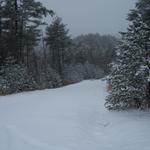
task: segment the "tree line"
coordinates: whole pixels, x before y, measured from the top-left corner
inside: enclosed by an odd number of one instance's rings
[[[54,88],[69,84],[78,82],[85,79],[98,79],[104,76],[109,73],[108,64],[113,60],[115,56],[114,49],[117,42],[118,41],[116,37],[110,35],[106,35],[94,34],[83,35],[73,38],[69,35],[69,31],[64,23],[63,23],[61,18],[57,16],[52,10],[48,9],[40,2],[33,0],[0,0],[0,94],[4,95],[14,93],[39,89]],[[51,17],[51,22],[45,22],[43,21],[45,17]],[[45,30],[43,31],[43,27]]]

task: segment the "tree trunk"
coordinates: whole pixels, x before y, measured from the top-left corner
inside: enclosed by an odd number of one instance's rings
[[[20,60],[20,58],[19,54],[20,56],[19,49],[19,43],[18,38],[19,40],[18,35],[18,4],[17,0],[14,1],[15,16],[15,24],[14,29],[15,31],[14,32],[15,36],[14,34],[15,38],[15,46],[14,55],[17,62],[18,64]]]
[[[148,95],[147,93],[148,97],[147,95],[148,99],[147,97],[148,100],[148,104],[150,108],[150,65],[149,61],[150,57],[150,45],[148,42],[147,44],[147,39],[145,43],[146,57],[146,62],[148,69],[148,78],[147,89]]]

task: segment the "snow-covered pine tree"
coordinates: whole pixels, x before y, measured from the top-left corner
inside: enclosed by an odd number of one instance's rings
[[[144,67],[141,67],[145,64],[142,58],[142,54],[141,49],[137,45],[130,41],[127,41],[130,39],[125,38],[118,47],[117,54],[117,59],[115,63],[113,64],[112,71],[108,79],[108,83],[112,86],[112,88],[109,95],[106,100],[106,107],[110,109],[123,109],[132,108],[137,107],[135,108],[140,108],[144,107],[145,101],[147,98],[146,84],[147,80],[146,72],[147,72]]]
[[[139,108],[145,108],[149,107],[149,100],[150,102],[149,95],[149,81],[148,81],[150,73],[149,68],[150,70],[149,62],[150,50],[148,45],[150,38],[150,27],[144,19],[145,17],[146,12],[149,12],[150,8],[150,1],[148,0],[139,0],[136,4],[136,9],[132,10],[128,17],[128,20],[132,22],[131,23],[126,33],[122,33],[122,39],[120,45],[118,46],[117,53],[117,59],[115,63],[113,64],[112,71],[108,79],[108,83],[111,84],[112,88],[109,95],[106,99],[106,104],[105,104],[108,109],[116,109]]]

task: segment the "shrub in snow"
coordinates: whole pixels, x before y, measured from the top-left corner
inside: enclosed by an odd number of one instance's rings
[[[31,90],[35,89],[37,85],[33,78],[27,73],[27,68],[22,65],[14,63],[16,62],[10,57],[6,59],[5,64],[6,65],[1,66],[0,71],[0,93],[3,94],[8,94],[20,92],[24,91]]]
[[[55,70],[49,67],[46,72],[45,77],[46,88],[54,88],[62,86],[62,80],[59,74],[58,73],[57,74]]]

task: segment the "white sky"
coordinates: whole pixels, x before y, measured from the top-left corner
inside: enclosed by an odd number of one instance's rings
[[[76,36],[82,34],[91,33],[95,33],[97,32],[101,34],[112,34],[116,35],[120,31],[124,31],[129,23],[126,20],[127,13],[129,12],[129,9],[134,8],[134,6],[135,0],[39,0],[48,8],[54,10],[57,14],[58,16],[62,18],[64,23],[67,24],[71,35]]]

